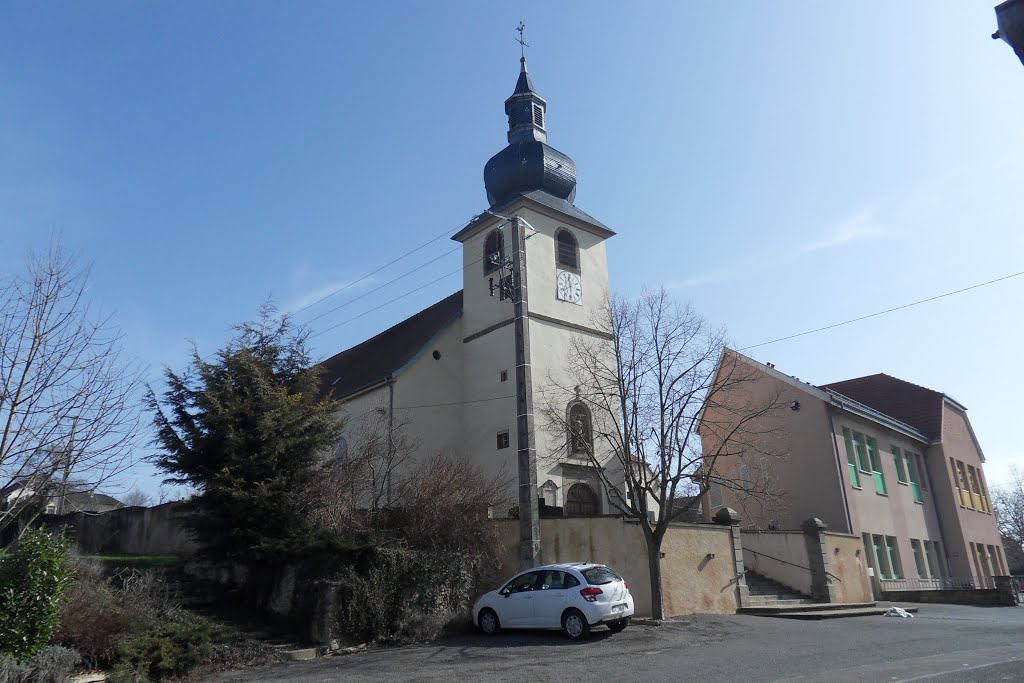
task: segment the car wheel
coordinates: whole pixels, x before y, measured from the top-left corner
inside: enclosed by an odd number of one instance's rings
[[[629,617],[623,619],[611,622],[608,623],[608,627],[613,633],[617,633],[622,631],[628,626],[629,622]]]
[[[576,609],[572,609],[565,612],[562,619],[562,626],[563,630],[568,637],[573,640],[580,640],[586,638],[589,634],[590,630],[590,626],[582,612]]]
[[[495,612],[489,608],[485,608],[479,613],[478,620],[479,627],[484,634],[489,635],[495,635],[500,629],[500,622]]]

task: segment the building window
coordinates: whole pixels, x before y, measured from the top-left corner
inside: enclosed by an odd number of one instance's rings
[[[890,579],[894,578],[891,569],[891,565],[888,556],[884,536],[872,535],[872,542],[874,554],[878,575],[880,579]]]
[[[903,484],[907,484],[908,482],[903,462],[903,458],[899,448],[895,446],[891,446],[891,451],[897,475],[897,482]]]
[[[905,457],[906,465],[910,481],[910,485],[915,502],[922,503],[923,499],[921,491],[920,476],[914,454],[909,452],[905,452]]]
[[[723,506],[724,503],[723,498],[723,486],[719,483],[715,482],[710,484],[709,489],[709,504],[712,511]]]
[[[504,430],[497,433],[497,449],[501,450],[509,447],[510,443],[509,430]]]
[[[913,455],[919,478],[918,482],[922,490],[928,490],[928,480],[927,471],[924,465],[924,461],[922,456],[915,453]]]
[[[937,550],[937,544],[926,540],[923,542],[925,559],[929,575],[933,578],[937,578],[941,575],[938,569],[939,565],[937,559],[938,555]]]
[[[739,471],[740,483],[742,490],[741,495],[746,496],[750,494],[751,487],[750,467],[745,463],[740,465]]]
[[[598,514],[598,501],[597,496],[593,489],[586,484],[580,483],[576,483],[571,486],[566,494],[565,509],[566,515],[571,516],[594,515]]]
[[[920,540],[916,539],[911,539],[911,545],[916,567],[918,574],[918,578],[924,579],[929,578],[928,571],[926,565],[925,553]]]
[[[973,506],[970,487],[967,477],[964,463],[960,461],[956,461],[956,468],[959,479],[958,479],[961,492],[961,506],[973,509]]]
[[[533,104],[533,121],[536,126],[543,129],[544,127],[544,111],[542,107],[537,104]]]
[[[484,274],[486,275],[499,269],[504,260],[505,251],[503,234],[500,230],[496,229],[487,235],[484,245],[483,264],[484,262]]]
[[[877,444],[874,438],[868,437],[866,441],[868,456],[873,475],[876,492],[880,494],[887,494],[887,491],[878,453]]]
[[[568,421],[569,431],[568,438],[570,454],[579,454],[588,455],[593,452],[592,424],[590,411],[583,403],[575,402],[569,406],[568,415]]]
[[[985,512],[987,512],[985,502],[981,494],[981,490],[978,482],[977,471],[973,466],[968,465],[969,480],[972,488],[972,497],[975,509]]]
[[[579,249],[577,241],[571,232],[566,229],[560,229],[556,234],[556,261],[559,266],[578,271],[579,269]]]
[[[856,488],[861,488],[860,482],[859,469],[857,465],[855,451],[850,430],[844,427],[842,431],[845,443],[847,459],[850,471],[850,477],[852,486]]]
[[[1008,575],[1005,564],[1004,564],[1001,550],[999,546],[996,546],[995,549],[999,567],[1000,575],[1004,576]]]

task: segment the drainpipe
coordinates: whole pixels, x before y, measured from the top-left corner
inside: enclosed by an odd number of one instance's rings
[[[389,398],[388,419],[388,444],[387,444],[389,459],[394,457],[393,449],[394,449],[393,433],[394,415],[394,378],[389,376],[388,383]],[[389,467],[386,477],[387,503],[389,507],[392,503],[392,483],[391,470]]]

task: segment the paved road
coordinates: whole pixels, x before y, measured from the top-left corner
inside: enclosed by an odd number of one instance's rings
[[[811,622],[745,616],[695,616],[654,626],[633,625],[616,636],[597,628],[587,642],[571,643],[555,632],[504,632],[492,638],[474,634],[444,640],[430,645],[368,651],[360,654],[220,674],[207,681],[257,681],[271,683],[350,681],[551,681],[574,680],[613,681],[617,680],[776,681],[1024,681],[1024,609],[923,605],[917,619],[867,617]]]

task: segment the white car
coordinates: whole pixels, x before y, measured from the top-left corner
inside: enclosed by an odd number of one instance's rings
[[[570,639],[582,639],[588,635],[592,626],[605,623],[613,632],[619,632],[627,626],[634,611],[634,603],[625,580],[607,566],[589,563],[548,564],[530,569],[513,576],[501,589],[485,593],[473,606],[473,623],[486,634],[493,634],[502,628],[562,629]]]

